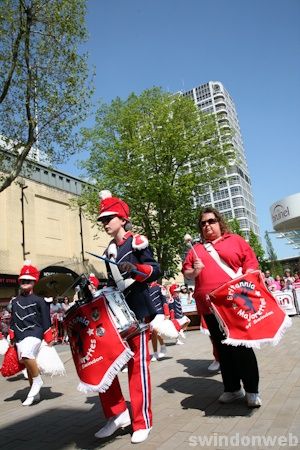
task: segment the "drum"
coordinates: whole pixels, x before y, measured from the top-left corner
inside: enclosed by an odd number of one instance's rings
[[[121,333],[127,337],[139,331],[138,324],[132,317],[125,320],[125,312],[121,316],[117,329],[115,315],[112,314],[105,294],[101,291],[100,295],[95,298],[82,299],[68,310],[64,320],[68,336],[73,359],[80,381],[78,389],[83,392],[105,392],[109,387],[117,374],[133,355],[133,353],[122,337]],[[118,296],[110,292],[109,298]],[[122,311],[124,310],[118,305]]]
[[[94,296],[102,295],[105,299],[109,308],[109,310],[112,319],[122,338],[126,340],[131,337],[135,335],[140,333],[150,326],[147,324],[139,323],[135,315],[128,305],[123,294],[114,287],[108,287],[96,292]]]

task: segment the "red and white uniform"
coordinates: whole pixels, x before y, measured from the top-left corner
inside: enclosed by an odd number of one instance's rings
[[[148,319],[155,314],[155,310],[150,299],[148,283],[157,279],[160,274],[158,263],[154,260],[151,249],[148,246],[148,241],[137,248],[136,243],[139,236],[133,236],[131,232],[125,234],[122,242],[115,246],[116,253],[115,258],[117,262],[123,262],[128,261],[134,264],[140,272],[145,273],[144,278],[140,275],[135,276],[135,283],[131,284],[123,293],[128,304],[139,320],[143,321]],[[151,396],[150,374],[149,372],[150,358],[148,344],[150,332],[148,329],[140,334],[128,339],[127,342],[130,348],[134,352],[134,356],[128,363],[128,368],[129,386],[132,415],[132,423],[133,431],[144,429],[150,429],[152,425]],[[99,394],[105,416],[109,418],[119,414],[127,409],[126,403],[122,394],[118,378],[116,377],[108,390],[104,393]],[[114,281],[109,266],[107,266],[109,281],[109,285],[113,285]],[[126,280],[126,273],[122,273],[123,276]]]

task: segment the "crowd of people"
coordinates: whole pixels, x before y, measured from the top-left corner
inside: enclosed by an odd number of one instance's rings
[[[133,433],[130,442],[138,443],[146,440],[152,428],[150,362],[162,359],[166,354],[166,346],[159,329],[149,326],[154,318],[170,321],[179,334],[175,343],[182,346],[189,320],[183,311],[182,304],[189,305],[195,303],[199,316],[209,332],[214,356],[214,371],[220,367],[224,390],[218,401],[228,403],[244,397],[249,408],[257,408],[263,404],[259,391],[259,373],[257,361],[253,349],[242,345],[236,346],[223,344],[225,335],[211,308],[210,293],[240,274],[245,274],[259,269],[258,261],[252,249],[246,241],[238,235],[231,233],[222,215],[215,208],[205,208],[199,212],[198,227],[201,240],[189,250],[183,263],[182,274],[193,286],[173,284],[161,286],[157,281],[161,276],[160,267],[153,255],[146,237],[131,233],[130,211],[127,203],[103,190],[100,203],[98,220],[111,240],[104,254],[108,277],[108,286],[113,286],[123,292],[127,304],[141,326],[141,331],[128,337],[126,344],[134,356],[127,362],[131,413],[128,408],[117,375],[105,392],[99,392],[99,398],[107,423],[94,435],[98,438],[105,438],[112,435],[119,429],[132,425]],[[12,302],[11,316],[5,333],[9,335],[11,344],[16,344],[20,361],[26,366],[31,390],[22,405],[29,406],[40,400],[40,390],[43,383],[36,364],[36,355],[43,339],[51,345],[58,341],[67,343],[68,339],[64,325],[64,319],[77,299],[65,297],[60,302],[57,297],[49,303],[33,294],[34,286],[39,277],[38,269],[31,265],[24,265],[19,276],[20,293]],[[298,273],[293,274],[287,269],[283,277],[272,276],[270,272],[265,272],[265,282],[269,289],[293,289],[300,283]],[[96,295],[99,282],[94,274],[90,274],[89,287],[92,295]],[[151,337],[153,352],[148,351]]]
[[[286,268],[284,272],[283,276],[279,275],[273,275],[269,270],[265,271],[264,276],[264,280],[266,285],[271,292],[278,291],[283,291],[292,290],[300,288],[300,277],[298,271],[292,273],[290,269]]]

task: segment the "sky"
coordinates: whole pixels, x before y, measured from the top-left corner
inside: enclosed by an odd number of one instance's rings
[[[82,49],[88,52],[91,70],[96,69],[94,102],[101,100],[108,103],[118,96],[125,99],[132,92],[139,94],[145,89],[157,86],[171,92],[187,90],[209,81],[221,81],[232,97],[238,114],[252,186],[261,234],[273,230],[269,207],[278,200],[300,191],[299,111],[300,107],[300,0],[89,0],[87,15],[88,40]],[[290,257],[300,254],[299,250],[294,250],[282,240],[270,235],[278,258]],[[74,159],[60,168],[71,174],[79,176]],[[93,120],[91,115],[84,125],[93,126]]]

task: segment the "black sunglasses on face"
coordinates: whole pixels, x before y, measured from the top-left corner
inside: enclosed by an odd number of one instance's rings
[[[29,284],[34,284],[34,280],[28,280],[22,279],[24,280],[20,280],[19,283],[20,285]]]
[[[103,224],[104,224],[104,225],[109,223],[110,221],[116,217],[118,216],[115,215],[111,216],[105,216],[98,220]]]
[[[205,220],[200,222],[201,226],[201,227],[205,227],[207,223],[209,225],[216,224],[218,221],[218,219],[214,218],[209,218],[211,219]]]

